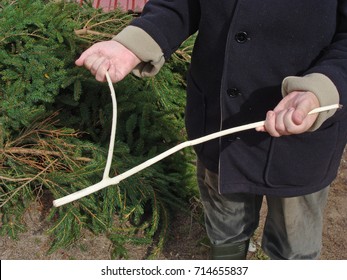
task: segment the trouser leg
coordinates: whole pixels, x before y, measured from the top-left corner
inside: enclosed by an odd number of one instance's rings
[[[239,260],[246,259],[249,243],[249,239],[244,241],[238,242],[233,242],[216,245],[211,245],[211,258],[215,260]]]
[[[265,224],[262,245],[263,249],[271,259],[316,259],[320,256],[322,240],[323,222],[323,216],[324,208],[326,204],[328,195],[328,187],[315,193],[303,196],[286,198],[271,197],[267,197],[268,213]]]
[[[204,168],[204,167],[199,161],[197,167],[198,183],[202,202],[204,209],[206,230],[212,245],[212,258],[217,259],[245,259],[247,252],[249,240],[257,227],[259,222],[259,212],[262,201],[262,196],[250,194],[243,194],[221,195],[218,192],[218,175]]]

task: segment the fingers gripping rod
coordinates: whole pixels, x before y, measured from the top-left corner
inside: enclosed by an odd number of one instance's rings
[[[224,130],[214,133],[192,140],[184,142],[152,158],[138,165],[123,173],[112,178],[109,177],[113,154],[115,139],[117,115],[117,103],[114,88],[108,72],[106,72],[107,81],[110,89],[113,108],[113,113],[111,133],[108,155],[102,180],[100,182],[78,191],[53,201],[53,206],[58,207],[79,199],[112,185],[118,184],[123,180],[133,175],[182,149],[199,144],[227,135],[263,126],[266,121],[261,121],[240,126]],[[308,113],[312,114],[330,110],[337,109],[341,106],[337,104],[333,105],[327,106],[317,108]]]

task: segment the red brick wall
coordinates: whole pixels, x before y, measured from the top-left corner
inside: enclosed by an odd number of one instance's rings
[[[94,0],[93,2],[93,6],[97,8],[103,8],[104,11],[109,11],[114,9],[118,7],[126,11],[142,12],[143,7],[148,0]],[[82,0],[76,0],[81,3],[84,1]]]

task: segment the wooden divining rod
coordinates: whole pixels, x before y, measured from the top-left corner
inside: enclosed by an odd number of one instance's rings
[[[123,173],[111,178],[109,176],[113,154],[115,139],[117,115],[117,105],[115,93],[113,85],[108,73],[106,71],[106,77],[111,93],[113,108],[113,115],[110,141],[108,155],[102,180],[100,182],[78,191],[53,201],[53,206],[58,207],[76,200],[98,191],[109,186],[118,184],[123,180],[154,164],[155,163],[171,155],[184,148],[196,145],[217,138],[227,135],[263,126],[266,121],[261,121],[227,129],[214,133],[192,140],[184,142],[152,158],[138,165]],[[340,108],[339,103],[334,105],[326,106],[317,108],[308,113],[312,114]]]

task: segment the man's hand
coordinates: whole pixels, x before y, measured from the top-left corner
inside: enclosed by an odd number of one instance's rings
[[[285,135],[298,134],[303,133],[310,129],[314,123],[317,118],[317,114],[307,115],[310,111],[320,106],[319,102],[316,96],[311,92],[297,91],[292,92],[282,99],[273,111],[268,111],[266,116],[265,125],[262,127],[257,128],[257,131],[264,131],[268,132],[271,136],[278,137]]]
[[[141,62],[139,58],[129,50],[121,44],[115,41],[111,40],[97,43],[93,45],[88,49],[81,54],[81,55],[75,62],[77,66],[84,66],[95,76],[96,80],[102,82],[106,81],[106,71],[108,71],[112,81],[117,82],[123,79],[127,75]]]

